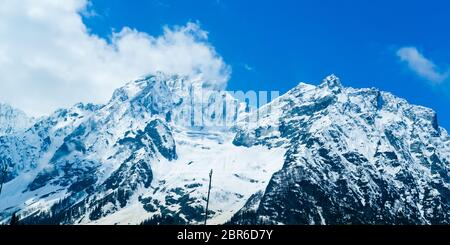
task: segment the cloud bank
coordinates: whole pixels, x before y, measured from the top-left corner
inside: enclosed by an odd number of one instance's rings
[[[165,27],[162,35],[157,37],[126,27],[120,31],[111,33],[110,41],[90,33],[82,20],[82,14],[87,12],[88,0],[1,0],[0,5],[0,101],[9,103],[34,116],[50,113],[58,108],[70,106],[80,101],[102,103],[108,100],[114,89],[129,81],[146,74],[161,71],[172,74],[196,76],[202,74],[203,78],[216,87],[224,87],[229,77],[230,69],[216,52],[213,46],[208,43],[208,34],[195,23],[188,23],[184,26]]]
[[[432,60],[428,59],[422,54],[414,47],[403,47],[397,51],[397,55],[400,59],[402,61],[407,63],[408,67],[418,75],[423,78],[436,84],[441,83],[449,77],[449,73],[440,72],[438,68]]]

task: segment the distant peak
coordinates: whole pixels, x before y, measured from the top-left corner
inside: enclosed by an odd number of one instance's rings
[[[337,81],[335,80],[339,81],[340,79],[334,74],[332,74],[328,76],[324,79],[327,81]]]
[[[13,107],[8,104],[0,102],[0,136],[17,132],[23,130],[27,129],[32,124],[34,119],[27,116],[26,113],[19,109]]]
[[[9,104],[0,102],[0,116],[7,114],[20,114],[27,117],[26,113],[21,110],[10,105]]]
[[[332,75],[327,76],[322,82],[320,86],[321,87],[328,87],[331,91],[336,92],[340,92],[343,86],[342,85],[340,80],[336,75],[332,74]]]
[[[157,72],[147,74],[143,76],[134,82],[139,82],[153,80],[160,80],[158,81],[166,80],[171,79],[169,78],[176,76],[174,75],[170,75],[161,71],[157,71]]]

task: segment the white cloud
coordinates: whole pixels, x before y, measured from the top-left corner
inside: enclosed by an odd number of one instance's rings
[[[78,102],[104,102],[108,100],[114,89],[121,86],[125,82],[146,74],[158,71],[188,75],[203,74],[204,79],[217,86],[224,87],[228,79],[230,70],[208,41],[207,33],[194,23],[189,23],[184,26],[165,27],[163,35],[156,37],[125,27],[119,32],[111,34],[111,40],[107,40],[90,33],[84,24],[81,15],[87,13],[88,0],[1,0],[0,5],[0,101],[6,102],[18,107],[33,115],[47,114],[60,107],[66,107]]]
[[[397,51],[397,55],[402,61],[407,63],[409,68],[421,77],[434,83],[441,83],[449,77],[449,73],[444,73],[439,71],[438,67],[434,63],[434,62],[428,59],[422,54],[414,47],[403,47]]]
[[[248,71],[252,71],[255,69],[253,67],[247,64],[245,64],[243,65],[246,70]]]

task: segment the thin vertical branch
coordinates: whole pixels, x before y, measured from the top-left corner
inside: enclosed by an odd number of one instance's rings
[[[209,185],[208,189],[207,200],[205,212],[205,216],[204,225],[208,224],[207,223],[208,215],[208,211],[210,195],[211,186],[213,170],[211,169],[210,173],[209,174]]]

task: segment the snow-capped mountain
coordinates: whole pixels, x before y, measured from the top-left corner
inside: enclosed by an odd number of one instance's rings
[[[430,109],[409,104],[404,100],[376,89],[360,89],[344,88],[337,77],[331,75],[319,86],[301,84],[276,101],[277,118],[273,118],[270,114],[263,115],[267,122],[258,127],[251,127],[241,131],[235,139],[235,144],[248,146],[259,145],[273,146],[280,138],[286,139],[284,145],[287,149],[282,169],[273,175],[264,193],[253,196],[233,219],[234,223],[316,224],[450,224],[450,187],[449,183],[450,151],[450,137],[444,129],[439,127],[436,113]]]
[[[450,223],[450,189],[449,184],[450,138],[445,130],[439,127],[436,114],[430,109],[412,105],[388,93],[373,89],[355,89],[343,87],[337,77],[331,75],[318,86],[300,84],[289,92],[257,110],[250,110],[231,95],[203,85],[201,77],[191,78],[158,73],[129,83],[115,91],[110,101],[104,105],[78,104],[71,108],[59,110],[48,117],[40,118],[25,130],[9,131],[0,138],[0,158],[9,163],[7,179],[0,197],[0,220],[6,220],[17,210],[24,223],[105,224],[174,223],[198,224],[203,222],[209,170],[213,169],[209,222],[216,224],[230,223],[321,224],[374,223]]]
[[[246,200],[255,192],[263,190],[272,174],[281,168],[284,150],[257,146],[250,148],[242,148],[232,144],[233,133],[225,123],[237,120],[242,105],[227,93],[215,91],[203,87],[200,79],[165,75],[161,73],[131,82],[116,91],[109,102],[104,105],[79,104],[70,109],[57,111],[49,117],[40,120],[24,133],[1,137],[0,157],[9,160],[11,169],[0,200],[2,218],[7,219],[14,212],[18,210],[26,223],[101,224],[137,224],[156,215],[169,215],[179,223],[198,223],[204,221],[204,206],[208,174],[211,168],[215,171],[211,201],[210,222],[224,223],[245,204]],[[232,105],[230,110],[213,110],[224,103]]]
[[[32,123],[34,119],[28,117],[25,113],[18,109],[16,109],[8,105],[9,104],[0,103],[0,136],[15,133],[27,129]]]

